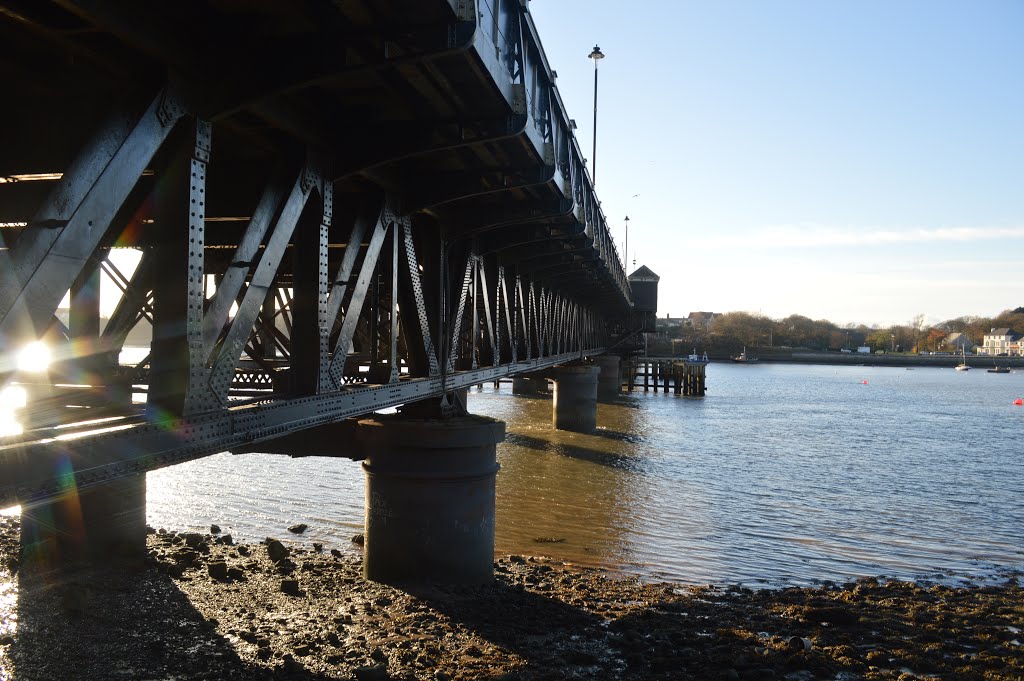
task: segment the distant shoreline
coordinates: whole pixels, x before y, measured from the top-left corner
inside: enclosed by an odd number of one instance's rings
[[[853,366],[927,367],[944,368],[952,368],[961,363],[961,357],[952,354],[939,356],[894,353],[876,354],[802,351],[784,352],[766,352],[760,355],[756,351],[747,353],[757,358],[759,362]],[[973,369],[983,370],[997,366],[1005,366],[1014,369],[1024,369],[1024,357],[996,357],[984,355],[967,355],[966,364]],[[731,362],[731,357],[708,354],[709,359],[714,362]]]

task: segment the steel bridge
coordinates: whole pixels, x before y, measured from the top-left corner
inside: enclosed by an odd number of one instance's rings
[[[0,446],[0,506],[58,496],[71,475],[81,488],[226,450],[257,449],[283,436],[397,405],[418,403],[456,410],[451,395],[461,388],[600,354],[629,329],[630,290],[529,9],[523,0],[320,0],[129,3],[106,0],[0,0],[4,104],[0,111],[0,373],[7,414]],[[45,374],[27,374],[18,357],[38,340],[54,355]],[[118,358],[140,329],[152,329],[148,353],[131,363]]]

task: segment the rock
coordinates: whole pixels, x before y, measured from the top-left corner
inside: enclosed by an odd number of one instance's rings
[[[308,527],[309,526],[303,523],[299,523],[288,528],[288,531],[297,534],[303,534]]]
[[[233,545],[233,538],[231,534],[225,534],[219,538],[218,543],[225,545]]]
[[[182,535],[184,541],[186,545],[190,547],[195,548],[203,544],[203,538],[201,534],[197,533],[185,533]]]
[[[285,654],[282,659],[284,670],[289,673],[298,673],[304,671],[303,665],[299,662],[290,654]]]
[[[368,665],[357,667],[353,670],[354,675],[357,681],[386,681],[390,678],[385,664],[380,664],[371,666]]]
[[[228,577],[228,571],[226,562],[222,560],[216,560],[214,561],[210,561],[207,565],[208,572],[211,577],[216,580],[226,580]]]
[[[236,581],[240,581],[245,580],[245,574],[243,570],[236,567],[232,567],[227,569],[227,574],[228,578]]]
[[[293,653],[298,656],[308,656],[311,652],[311,647],[307,644],[298,644],[293,649]]]
[[[297,580],[293,579],[285,579],[281,581],[280,591],[288,595],[295,596],[300,596],[299,584]]]
[[[353,536],[351,541],[355,544],[360,546],[364,546],[365,542],[365,538],[363,534],[358,534]]]
[[[276,563],[285,559],[290,555],[290,550],[282,544],[279,540],[268,538],[266,541],[267,553],[271,561]]]
[[[791,651],[795,652],[804,651],[810,651],[812,647],[811,639],[794,636],[787,641],[787,648]]]
[[[210,534],[219,534],[221,533],[221,529],[219,526],[215,524],[211,524],[210,529]]]
[[[323,544],[318,542],[313,542],[312,546],[315,552],[320,553],[323,551]]]
[[[336,549],[332,549],[331,548],[330,553],[334,558],[341,558],[342,554],[340,550]]]
[[[237,547],[237,553],[241,556],[249,556],[250,552],[249,548],[243,545]]]

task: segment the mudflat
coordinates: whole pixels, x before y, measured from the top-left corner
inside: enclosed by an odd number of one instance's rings
[[[532,556],[506,556],[496,561],[494,582],[476,587],[435,584],[388,586],[363,580],[360,555],[321,547],[298,548],[271,541],[256,545],[235,545],[225,536],[159,531],[150,535],[147,565],[141,570],[49,573],[17,567],[17,519],[0,520],[0,679],[347,679],[370,680],[539,679],[1024,679],[1024,596],[1019,575],[1008,575],[996,585],[955,587],[868,579],[816,588],[756,590],[643,583]]]

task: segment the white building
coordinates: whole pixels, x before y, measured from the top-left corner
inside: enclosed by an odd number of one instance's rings
[[[992,356],[1015,353],[1019,350],[1019,346],[1014,342],[1019,339],[1007,328],[992,328],[989,333],[984,334],[983,344],[979,349],[979,354],[983,354]]]

